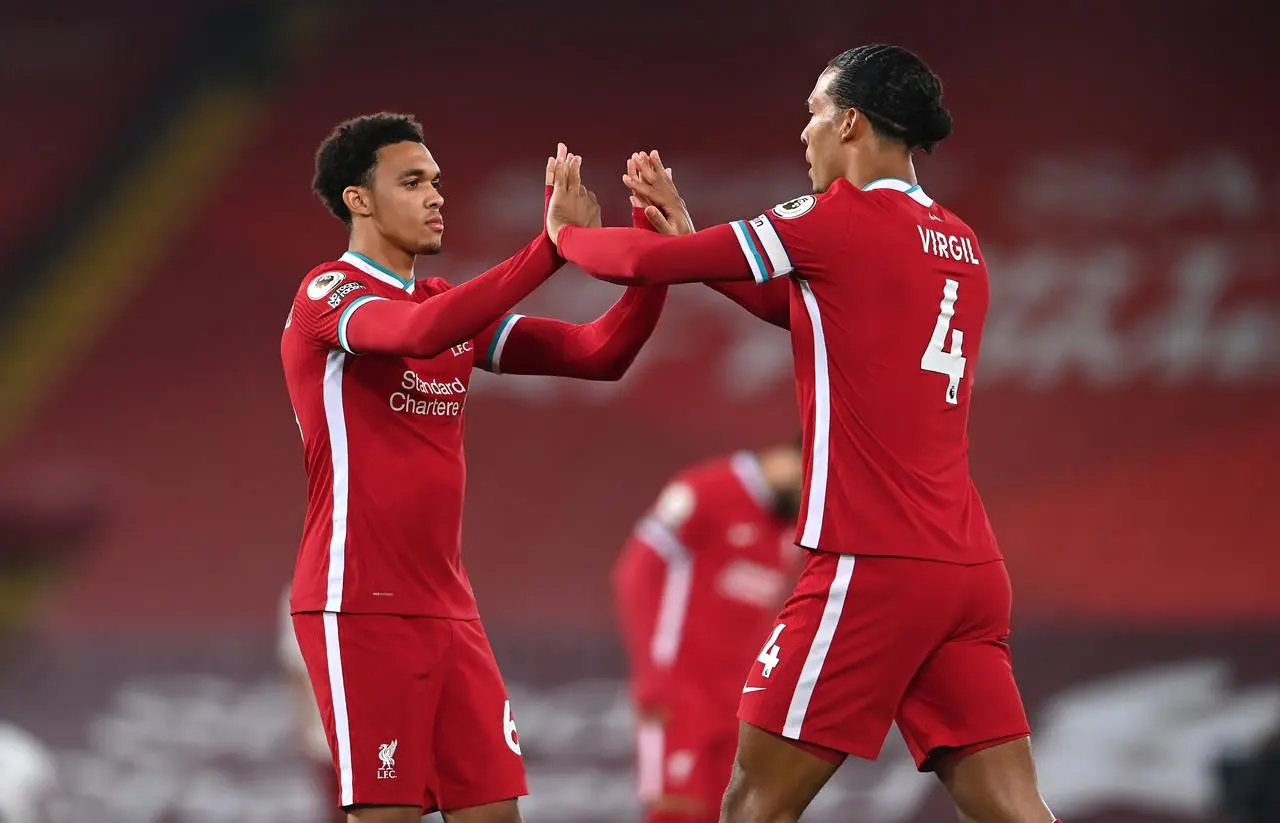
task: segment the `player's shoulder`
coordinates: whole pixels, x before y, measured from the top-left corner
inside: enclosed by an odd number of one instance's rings
[[[731,471],[729,455],[717,455],[703,459],[689,465],[678,474],[678,478],[690,483],[701,486],[714,483],[726,476]]]
[[[302,279],[296,293],[295,301],[309,301],[318,302],[323,301],[344,285],[348,287],[348,292],[360,290],[373,291],[375,288],[370,278],[358,269],[340,259],[323,262],[309,270]]]
[[[727,497],[731,496],[740,485],[731,455],[721,455],[702,461],[689,467],[678,475],[676,479],[688,487],[701,499],[721,503]]]
[[[849,205],[849,191],[858,191],[842,178],[834,183],[823,192],[804,194],[782,202],[765,212],[773,221],[798,221],[804,218],[811,220],[834,216],[846,210]]]
[[[721,477],[727,469],[727,460],[723,458],[713,458],[690,465],[673,475],[664,485],[658,495],[651,512],[658,521],[669,528],[676,530],[683,526],[703,508],[700,504],[716,496],[717,489],[721,484]]]
[[[413,280],[406,280],[385,267],[362,255],[348,251],[337,259],[325,262],[311,269],[304,277],[298,291],[298,298],[319,301],[326,300],[336,291],[344,291],[344,296],[361,289],[370,295],[391,298],[413,297],[419,284]]]
[[[977,233],[975,229],[960,216],[950,209],[935,202],[934,207],[929,211],[940,222],[959,232],[971,235],[976,237]]]

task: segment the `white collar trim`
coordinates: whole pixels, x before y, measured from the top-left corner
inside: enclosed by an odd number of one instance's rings
[[[345,252],[340,259],[344,262],[377,279],[387,284],[412,294],[415,286],[415,280],[407,284],[398,278],[369,263],[362,257],[352,252]]]
[[[871,191],[881,189],[889,189],[901,192],[908,195],[917,202],[926,207],[934,206],[934,200],[928,196],[918,184],[913,184],[897,178],[881,178],[870,183],[863,187],[863,191]]]

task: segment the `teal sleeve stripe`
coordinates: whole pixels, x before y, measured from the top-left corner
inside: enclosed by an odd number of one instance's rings
[[[347,337],[347,327],[351,317],[355,309],[364,304],[371,301],[381,299],[386,299],[369,295],[365,295],[355,300],[345,308],[340,317],[337,326],[337,336],[340,347],[344,350],[352,354],[358,354],[351,349]]]
[[[490,342],[486,356],[486,364],[488,369],[494,373],[500,373],[500,359],[506,340],[515,324],[523,315],[512,313],[503,318]]]
[[[750,267],[755,281],[762,284],[769,280],[769,275],[763,257],[753,241],[750,230],[745,221],[739,220],[730,224]]]

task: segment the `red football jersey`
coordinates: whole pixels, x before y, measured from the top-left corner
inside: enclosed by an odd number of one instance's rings
[[[658,703],[730,706],[723,714],[731,721],[743,682],[789,586],[800,554],[791,540],[792,524],[777,517],[773,510],[773,496],[752,453],[742,452],[684,470],[665,487],[652,509],[640,521],[613,568],[613,589],[631,667],[634,692],[642,708]]]
[[[805,493],[797,530],[799,545],[839,553],[912,557],[967,564],[998,560],[1000,553],[969,471],[967,427],[970,400],[989,300],[988,272],[973,229],[914,185],[898,179],[880,179],[860,190],[841,178],[825,194],[800,196],[732,229],[758,283],[791,275],[791,330],[798,399],[805,435]]]
[[[451,288],[445,280],[405,281],[364,257],[350,252],[309,272],[296,296],[282,337],[281,350],[287,386],[302,437],[308,485],[308,506],[291,595],[291,610],[397,614],[466,619],[478,617],[472,589],[461,558],[461,528],[466,471],[463,446],[464,414],[472,368],[496,363],[516,316],[509,316],[481,336],[430,359],[360,355],[349,348],[345,330],[353,312],[365,302],[377,299],[419,301]]]

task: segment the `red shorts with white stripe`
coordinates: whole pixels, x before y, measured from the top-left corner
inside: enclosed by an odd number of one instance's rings
[[[876,758],[895,719],[918,767],[930,771],[947,751],[1029,735],[1029,726],[1012,671],[1009,647],[1011,592],[1004,562],[965,566],[917,559],[810,552],[795,591],[784,607],[744,686],[738,714],[743,721],[787,738],[870,759]]]
[[[723,715],[710,724],[704,712],[674,710],[662,721],[642,719],[637,722],[637,793],[642,804],[648,804],[662,797],[677,797],[700,801],[706,813],[705,820],[718,820],[721,800],[730,778],[738,740],[738,728],[729,705]]]
[[[327,612],[294,614],[294,627],[316,696],[332,755],[339,786],[338,805],[419,805],[425,814],[435,810],[456,810],[527,795],[526,779],[510,703],[491,648],[480,622],[437,618]]]

